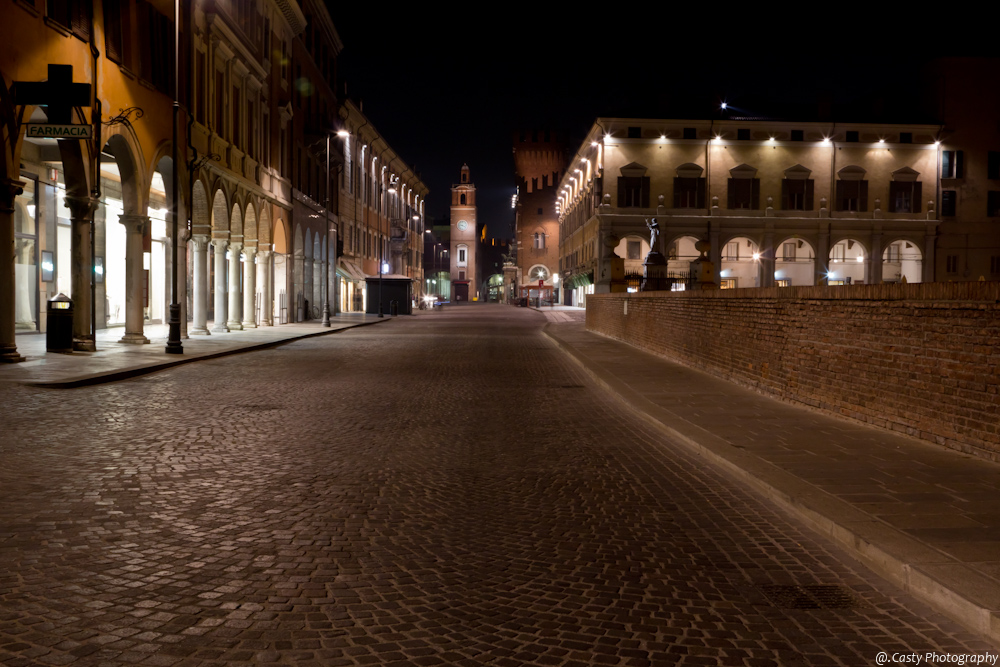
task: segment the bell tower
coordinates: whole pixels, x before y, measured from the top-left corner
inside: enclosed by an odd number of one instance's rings
[[[477,272],[477,254],[478,243],[475,195],[476,189],[471,179],[470,170],[467,164],[463,164],[460,175],[460,182],[452,186],[452,195],[450,229],[450,257],[452,292],[452,301],[457,302],[467,302],[479,298],[479,282]]]

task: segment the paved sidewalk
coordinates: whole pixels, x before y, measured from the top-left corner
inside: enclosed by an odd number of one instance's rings
[[[583,323],[549,323],[544,331],[596,380],[669,435],[727,469],[844,546],[876,572],[1000,645],[1000,465],[774,400],[728,382],[585,330]]]
[[[16,342],[18,351],[27,361],[14,364],[0,364],[0,382],[8,381],[54,388],[71,388],[116,381],[195,361],[266,348],[303,338],[335,333],[346,329],[389,321],[392,317],[379,318],[375,315],[342,314],[331,317],[331,327],[323,327],[319,321],[313,321],[191,337],[182,340],[184,352],[178,355],[165,353],[167,325],[152,325],[145,327],[145,335],[152,342],[144,345],[118,343],[125,330],[121,327],[97,331],[97,352],[75,352],[71,354],[47,353],[45,334],[18,335]]]

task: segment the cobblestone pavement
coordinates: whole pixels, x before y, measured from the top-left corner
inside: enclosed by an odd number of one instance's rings
[[[116,384],[69,390],[0,386],[0,662],[4,665],[712,665],[870,665],[878,652],[982,653],[991,647],[857,566],[847,556],[697,457],[669,443],[609,396],[588,386],[584,374],[539,331],[548,318],[526,309],[471,304],[234,357],[201,362]]]

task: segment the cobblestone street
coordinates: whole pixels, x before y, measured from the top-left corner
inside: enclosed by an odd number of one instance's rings
[[[541,330],[582,314],[547,317],[527,309],[472,303],[259,351],[202,361],[123,382],[63,391],[0,383],[0,665],[674,665],[874,665],[877,652],[973,653],[992,647],[867,571],[838,548],[689,451],[674,444],[600,389]]]

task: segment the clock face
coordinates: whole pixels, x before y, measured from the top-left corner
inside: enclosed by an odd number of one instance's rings
[[[464,231],[467,229],[468,225],[467,221],[463,220],[462,220],[457,223],[457,226],[460,231]]]

